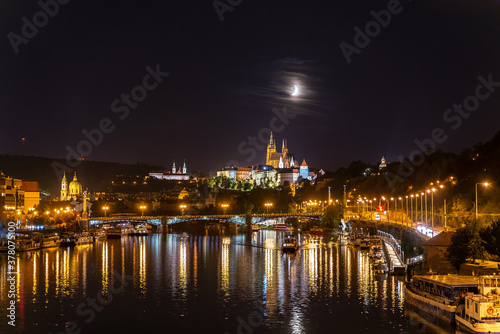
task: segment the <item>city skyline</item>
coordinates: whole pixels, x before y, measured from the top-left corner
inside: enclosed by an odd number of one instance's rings
[[[500,103],[497,91],[499,47],[494,41],[500,27],[493,14],[485,17],[482,11],[499,12],[498,2],[470,3],[460,2],[445,9],[426,2],[402,2],[385,27],[362,45],[364,27],[387,8],[387,2],[347,4],[304,4],[293,0],[286,6],[276,4],[244,3],[221,15],[210,2],[202,5],[142,4],[140,13],[130,4],[115,7],[112,3],[97,7],[91,2],[58,4],[58,11],[29,38],[23,37],[23,26],[43,9],[38,3],[8,3],[3,8],[9,14],[1,28],[4,36],[0,58],[5,66],[0,85],[5,94],[1,104],[7,126],[2,132],[0,153],[44,156],[62,158],[97,129],[105,130],[85,152],[87,160],[165,165],[174,157],[187,158],[194,170],[214,171],[232,160],[243,166],[261,163],[265,148],[252,160],[238,149],[249,147],[251,138],[257,138],[258,146],[265,146],[272,119],[280,114],[282,119],[273,130],[278,137],[286,138],[298,157],[308,156],[308,164],[331,170],[359,160],[375,163],[384,155],[389,161],[397,161],[399,156],[408,156],[417,146],[415,142],[431,138],[434,128],[444,129],[447,139],[437,147],[445,151],[457,152],[478,142],[489,140],[498,130],[495,115]],[[493,90],[481,90],[480,94],[492,93],[474,108],[474,101],[466,98],[475,95],[477,85],[487,81]],[[454,105],[472,103],[472,111],[457,111]],[[197,21],[195,26],[183,20],[186,16]],[[291,118],[282,116],[285,107]]]

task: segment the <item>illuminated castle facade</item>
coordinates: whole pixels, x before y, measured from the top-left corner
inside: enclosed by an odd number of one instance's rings
[[[187,171],[187,168],[185,160],[182,167],[182,168],[177,169],[174,159],[171,171],[153,171],[149,173],[149,176],[152,177],[159,179],[166,180],[185,181],[190,180],[190,176]]]
[[[275,168],[293,168],[295,164],[294,162],[293,155],[288,151],[287,142],[284,138],[283,140],[281,153],[277,151],[276,143],[271,131],[270,140],[267,146],[266,165],[272,166]]]

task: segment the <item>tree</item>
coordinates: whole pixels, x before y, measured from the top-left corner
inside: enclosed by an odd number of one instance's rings
[[[490,254],[500,256],[500,220],[497,220],[490,225],[483,229],[479,232],[481,238],[484,243],[485,250]]]
[[[338,228],[340,224],[341,220],[343,216],[342,209],[340,205],[336,204],[337,205],[328,205],[325,210],[322,219],[322,225],[323,227],[332,228]]]
[[[465,227],[457,229],[456,233],[451,238],[452,243],[448,249],[448,253],[447,255],[448,259],[458,272],[462,263],[465,263],[468,258],[472,258],[474,262],[477,258],[484,259],[485,251],[481,237],[475,223],[469,224]]]

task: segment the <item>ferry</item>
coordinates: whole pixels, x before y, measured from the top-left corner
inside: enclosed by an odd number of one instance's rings
[[[295,237],[291,235],[286,235],[288,236],[285,236],[282,246],[282,251],[285,252],[289,251],[293,252],[297,251],[298,247],[297,241]]]
[[[463,302],[464,298],[467,293],[478,293],[479,278],[474,276],[444,275],[438,275],[422,276],[418,275],[413,277],[411,281],[406,283],[406,289],[405,296],[407,302],[423,310],[439,319],[448,323],[455,323],[455,313],[459,304]]]
[[[474,333],[500,333],[500,277],[495,275],[488,276],[479,276],[478,294],[468,293],[465,296],[465,303],[458,306],[456,311],[455,318],[456,324],[459,329]]]

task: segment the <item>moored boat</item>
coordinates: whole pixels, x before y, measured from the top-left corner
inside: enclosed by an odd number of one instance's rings
[[[288,230],[288,226],[287,228],[286,224],[281,223],[277,223],[274,228],[274,230],[281,231],[286,231]]]
[[[318,236],[322,236],[324,233],[323,229],[316,227],[312,227],[310,231],[310,235]]]
[[[55,235],[51,235],[49,236],[43,236],[43,238],[41,244],[41,248],[48,248],[59,247],[61,244],[61,239],[59,236]]]
[[[16,238],[16,244],[15,248],[17,252],[36,250],[40,249],[41,247],[41,243],[38,239],[33,236],[21,236],[21,235]]]
[[[284,252],[288,252],[289,251],[293,252],[297,251],[298,247],[297,241],[295,237],[292,235],[286,235],[283,241],[282,248],[283,253]]]
[[[405,296],[407,302],[446,322],[451,323],[455,322],[455,312],[458,306],[468,292],[477,293],[479,280],[478,277],[472,276],[446,275],[433,275],[431,276],[414,276],[411,281],[406,283]]]
[[[75,236],[75,244],[77,245],[88,244],[93,242],[94,240],[93,236],[89,233],[87,232],[83,232],[80,234]]]
[[[490,276],[479,276],[478,293],[466,293],[464,303],[459,305],[456,310],[455,318],[456,324],[459,329],[474,333],[500,333],[500,277],[495,275]]]
[[[122,235],[120,229],[118,228],[110,228],[105,230],[107,240],[108,239],[120,239]]]
[[[134,229],[130,230],[128,234],[130,236],[147,236],[149,231],[143,226],[139,225]]]
[[[254,225],[252,225],[252,230],[253,232],[260,231],[261,229],[261,227],[256,224]]]

